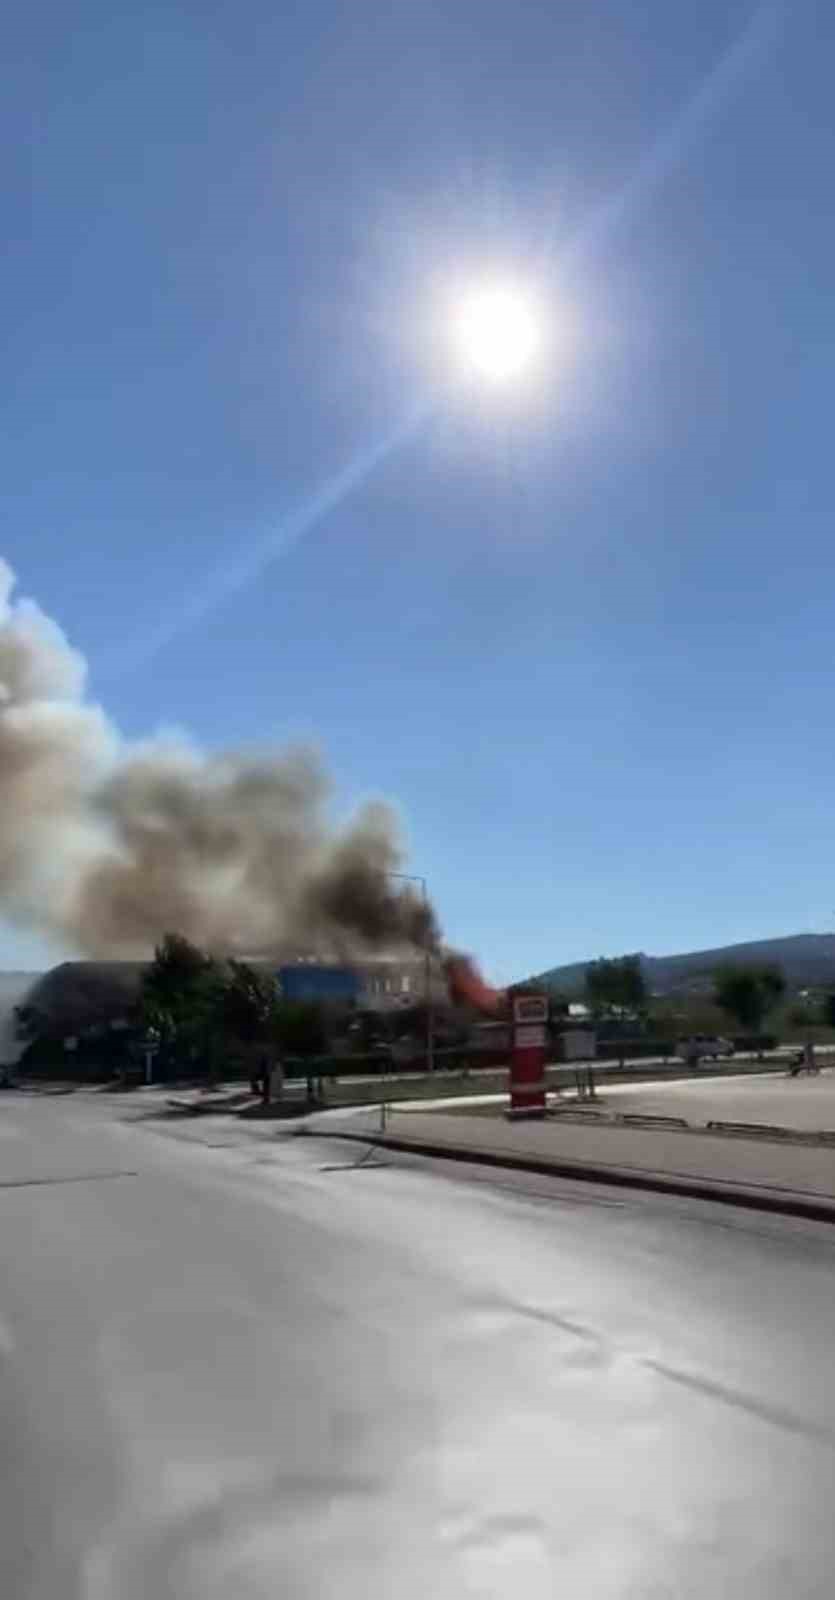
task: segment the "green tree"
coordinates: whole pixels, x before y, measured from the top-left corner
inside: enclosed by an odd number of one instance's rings
[[[142,999],[164,1010],[177,1009],[197,993],[205,992],[206,982],[217,973],[217,964],[198,947],[178,933],[167,933],[155,950],[154,958],[143,974],[142,983]]]
[[[307,1058],[324,1055],[329,1045],[322,1007],[314,1001],[282,1001],[278,1010],[276,1031],[279,1044],[287,1055]]]
[[[229,960],[219,972],[213,991],[212,1017],[215,1057],[221,1049],[246,1062],[253,1088],[260,1082],[267,1102],[272,1098],[273,1088],[282,1093],[283,1077],[278,1059],[281,1053],[280,1024],[282,1006],[277,979],[268,971],[255,968],[245,962]]]
[[[729,966],[717,970],[714,981],[715,1003],[744,1029],[756,1032],[760,1031],[765,1017],[781,999],[785,991],[785,978],[780,968],[771,966]]]
[[[835,1028],[835,993],[829,993],[824,997],[822,1009],[823,1015],[823,1020],[827,1026]]]
[[[585,977],[585,987],[588,1004],[595,1015],[604,1015],[624,1011],[639,1013],[645,1010],[648,998],[647,986],[639,953],[611,959],[599,958],[587,967]]]
[[[216,991],[216,1015],[218,1024],[226,1037],[250,1050],[265,1049],[274,1050],[279,1042],[281,1003],[278,983],[271,973],[257,969],[242,961],[230,960],[219,976]]]
[[[323,1007],[315,1001],[283,1001],[279,1008],[277,1019],[277,1035],[280,1047],[287,1056],[299,1058],[303,1061],[307,1085],[307,1098],[311,1105],[317,1099],[313,1080],[318,1076],[314,1066],[316,1058],[327,1054],[329,1043]]]
[[[801,993],[788,1008],[786,1014],[786,1020],[792,1028],[808,1030],[820,1022],[826,1022],[826,1005],[825,998],[819,1005],[813,996]]]
[[[216,1025],[222,976],[218,963],[181,935],[169,932],[156,949],[154,958],[143,975],[138,1019],[144,1029],[158,1034],[165,1050],[181,1063],[202,1061],[211,1073],[215,1064]]]

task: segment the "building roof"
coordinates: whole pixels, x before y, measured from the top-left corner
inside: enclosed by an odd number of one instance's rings
[[[124,1017],[139,996],[144,963],[122,962],[67,961],[52,969],[37,980],[27,997],[28,1002],[54,1020],[79,1029]]]

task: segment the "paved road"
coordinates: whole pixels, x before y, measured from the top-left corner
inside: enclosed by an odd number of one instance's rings
[[[227,1122],[133,1122],[136,1112],[94,1096],[49,1101],[5,1096],[0,1111],[2,1470],[0,1565],[9,1600],[297,1600],[409,1600],[582,1595],[590,1600],[781,1600],[831,1595],[835,1437],[832,1318],[835,1230],[540,1179],[470,1172],[404,1159],[386,1167],[345,1171],[346,1146]]]

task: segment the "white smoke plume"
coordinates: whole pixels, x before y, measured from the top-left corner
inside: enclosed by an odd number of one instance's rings
[[[396,817],[383,803],[365,805],[346,827],[335,830],[327,820],[328,781],[315,755],[305,751],[206,755],[182,739],[160,736],[138,745],[125,742],[103,711],[86,697],[86,663],[33,601],[16,598],[12,569],[0,560],[0,913],[90,956],[142,959],[167,931],[176,931],[217,953],[341,956],[437,944],[434,916],[408,885],[396,885],[388,875],[402,864]]]

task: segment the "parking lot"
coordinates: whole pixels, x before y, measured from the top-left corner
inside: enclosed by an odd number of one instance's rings
[[[730,1076],[707,1075],[691,1079],[649,1084],[605,1084],[600,1093],[600,1105],[618,1113],[677,1116],[697,1125],[714,1120],[759,1123],[812,1131],[835,1130],[835,1068],[826,1068],[816,1076],[790,1077],[772,1072],[760,1075]]]

